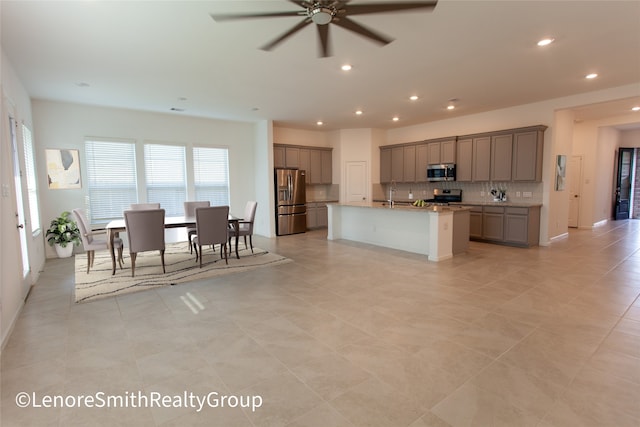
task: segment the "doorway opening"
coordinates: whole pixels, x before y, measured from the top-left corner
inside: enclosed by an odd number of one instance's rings
[[[620,220],[633,218],[634,190],[634,176],[638,176],[634,172],[634,166],[636,154],[636,148],[620,148],[618,152],[616,175],[615,199],[613,216],[615,220]]]

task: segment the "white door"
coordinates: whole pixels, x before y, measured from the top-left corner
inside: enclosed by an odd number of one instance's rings
[[[27,228],[25,224],[25,212],[23,198],[22,173],[21,173],[19,152],[17,139],[17,124],[14,119],[10,116],[10,126],[12,149],[13,158],[14,180],[16,199],[16,211],[15,216],[17,229],[19,233],[19,238],[21,250],[22,269],[23,273],[23,279],[27,277],[30,270],[27,246]]]
[[[346,164],[346,182],[345,201],[353,203],[358,202],[363,203],[368,200],[367,161],[348,161]]]
[[[568,226],[570,227],[577,228],[579,224],[579,218],[580,202],[582,179],[582,156],[572,156],[567,167],[568,172],[569,206]]]

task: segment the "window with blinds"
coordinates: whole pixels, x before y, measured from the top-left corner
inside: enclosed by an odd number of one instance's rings
[[[197,200],[209,200],[212,206],[221,205],[229,205],[229,182],[228,159],[228,148],[194,147],[193,152],[195,196]]]
[[[23,142],[27,186],[29,209],[30,213],[31,229],[32,233],[36,233],[41,227],[38,199],[37,182],[36,175],[32,136],[30,129],[23,124],[22,126]]]
[[[187,191],[186,178],[186,150],[184,146],[177,146],[157,144],[144,144],[145,171],[147,194],[147,202],[152,203],[158,202],[165,211],[165,216],[178,216],[183,215]]]
[[[105,223],[113,219],[122,218],[124,210],[128,209],[132,203],[137,203],[136,157],[134,142],[104,141],[86,140],[85,145],[85,151],[87,167],[87,182],[89,199],[87,216],[92,224]]]

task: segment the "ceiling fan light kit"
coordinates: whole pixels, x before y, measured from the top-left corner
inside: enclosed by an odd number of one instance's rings
[[[304,9],[295,11],[258,13],[240,14],[211,14],[212,19],[219,22],[243,19],[277,17],[304,16],[302,21],[275,39],[260,48],[269,51],[311,23],[317,24],[320,49],[320,57],[326,57],[331,56],[329,44],[329,24],[333,24],[383,45],[390,43],[394,40],[354,21],[347,16],[352,15],[358,15],[391,12],[415,9],[434,9],[438,0],[427,1],[366,3],[350,4],[350,0],[320,0],[316,1],[294,0],[288,1]]]

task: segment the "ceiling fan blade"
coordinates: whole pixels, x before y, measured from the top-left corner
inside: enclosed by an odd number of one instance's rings
[[[382,34],[365,27],[346,17],[342,17],[338,20],[335,20],[331,22],[336,25],[378,42],[380,44],[385,45],[395,40]]]
[[[437,0],[432,1],[410,2],[396,2],[382,3],[360,4],[346,4],[340,8],[340,9],[345,11],[347,15],[353,15],[389,12],[425,8],[433,9],[437,4]]]
[[[318,30],[319,40],[319,45],[321,57],[331,57],[331,51],[329,43],[329,25],[316,25]]]
[[[270,51],[283,41],[294,34],[299,31],[307,25],[311,23],[311,19],[306,18],[305,19],[292,28],[288,31],[283,34],[260,48],[261,49],[266,51]]]
[[[313,7],[313,3],[312,1],[302,0],[289,0],[289,2],[293,3],[301,7],[307,9],[305,8]]]
[[[280,17],[297,16],[306,14],[304,11],[290,11],[288,12],[275,12],[267,13],[245,14],[210,14],[214,21],[220,22],[234,20],[246,19],[259,18]]]

